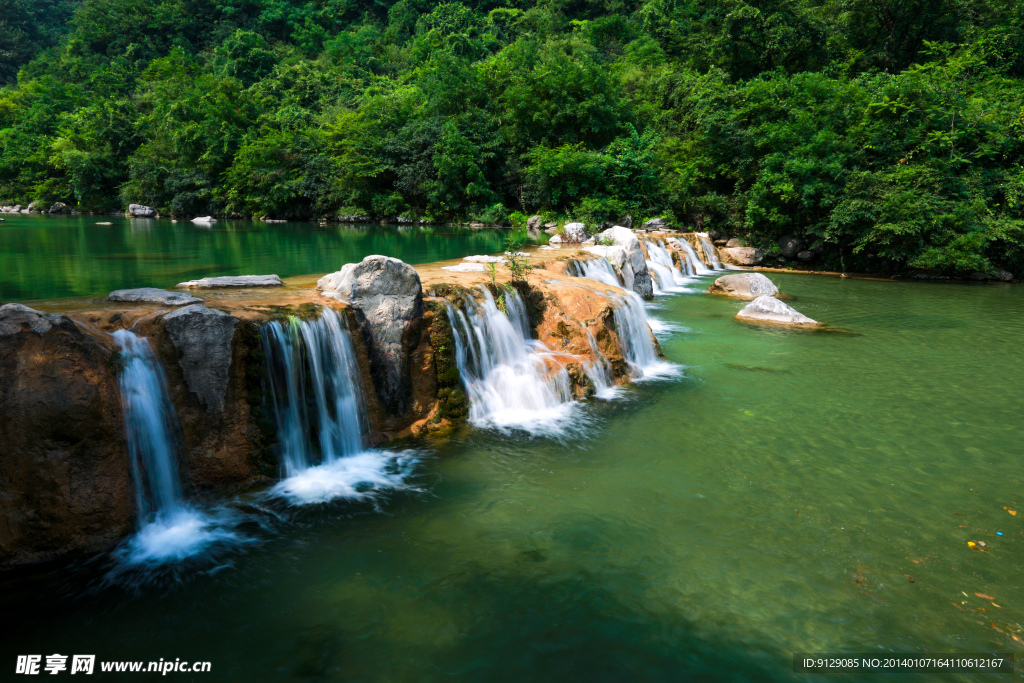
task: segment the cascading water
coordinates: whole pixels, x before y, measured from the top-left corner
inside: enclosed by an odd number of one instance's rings
[[[201,552],[215,542],[238,539],[236,535],[219,527],[213,519],[188,505],[184,500],[178,464],[180,427],[168,394],[166,377],[148,342],[128,330],[120,330],[112,334],[121,351],[122,368],[119,374],[119,384],[125,416],[126,435],[135,487],[140,530],[120,551],[122,558],[130,564],[155,564],[183,559]]]
[[[724,268],[718,256],[717,251],[714,246],[712,241],[707,233],[699,233],[694,233],[700,242],[704,253],[708,261],[711,263],[714,270],[723,270]]]
[[[686,263],[687,267],[687,274],[695,276],[708,274],[712,272],[699,258],[691,245],[685,239],[678,239],[678,244],[682,249],[681,255],[683,257],[682,261]]]
[[[615,304],[614,313],[615,323],[624,357],[629,366],[631,375],[634,379],[659,377],[674,374],[678,371],[678,367],[659,359],[650,331],[656,328],[667,333],[676,329],[647,316],[646,306],[640,296],[634,292],[623,290],[621,294],[612,295]],[[586,278],[621,288],[617,280],[609,281],[609,272],[614,278],[614,269],[606,258],[599,257],[586,261],[573,261],[570,271],[574,276]],[[609,393],[614,391],[606,380]],[[596,344],[591,340],[592,348],[596,349]],[[664,257],[670,259],[666,251]]]
[[[598,281],[608,285],[619,287],[623,286],[614,268],[608,259],[602,256],[585,261],[571,261],[569,271],[573,276],[586,278]]]
[[[359,382],[359,369],[351,338],[343,319],[334,309],[322,307],[316,320],[289,319],[288,323],[272,322],[260,329],[267,364],[268,388],[278,433],[278,452],[285,479],[274,487],[273,493],[297,503],[323,502],[338,498],[363,499],[382,489],[402,487],[404,478],[417,462],[415,454],[366,449],[364,439],[367,428],[366,410]]]
[[[563,431],[573,401],[569,377],[564,367],[552,360],[553,354],[540,342],[531,338],[529,320],[524,303],[516,290],[507,290],[501,295],[505,312],[501,311],[490,291],[482,287],[482,302],[469,297],[464,298],[466,312],[449,305],[447,309],[455,340],[457,364],[469,398],[470,422],[479,426],[495,427],[502,430],[519,429],[536,434],[556,434]]]
[[[656,287],[655,294],[666,294],[686,291],[684,286],[688,283],[687,279],[675,265],[671,256],[666,249],[659,244],[648,241],[644,242],[649,258],[647,262],[649,271],[653,274]]]

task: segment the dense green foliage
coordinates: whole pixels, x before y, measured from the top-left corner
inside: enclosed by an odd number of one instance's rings
[[[615,0],[519,0],[436,4],[416,0],[84,0],[59,48],[42,50],[0,94],[0,199],[62,201],[93,211],[139,203],[182,214],[229,213],[299,217],[356,214],[497,222],[537,212],[576,217],[591,223],[657,216],[738,236],[767,247],[785,233],[800,236],[834,266],[883,271],[918,268],[951,273],[1004,268],[1024,273],[1024,10],[1017,0],[644,0],[628,6]]]

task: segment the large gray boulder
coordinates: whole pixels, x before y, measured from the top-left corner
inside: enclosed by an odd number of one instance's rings
[[[203,302],[203,299],[180,292],[173,292],[158,288],[146,287],[142,288],[115,290],[108,295],[109,301],[124,302],[148,302],[174,306],[189,305]]]
[[[786,258],[793,258],[802,250],[804,245],[802,240],[791,235],[785,235],[778,240],[779,253]]]
[[[179,283],[175,286],[179,288],[208,289],[248,287],[278,287],[284,285],[278,275],[251,275],[249,276],[230,276],[210,277]]]
[[[667,222],[662,218],[654,218],[643,223],[640,229],[647,230],[663,230],[667,228]]]
[[[583,223],[576,222],[565,224],[561,236],[564,243],[581,243],[587,240],[588,237]]]
[[[41,312],[19,303],[10,303],[0,306],[0,336],[7,336],[17,334],[23,330],[28,329],[40,335],[47,333],[51,328],[56,327],[78,335],[76,325],[67,317],[60,315]]]
[[[764,251],[751,247],[734,247],[732,248],[722,248],[718,250],[719,257],[722,263],[728,265],[753,266],[761,263],[764,258]]]
[[[69,207],[65,203],[61,202],[57,202],[52,205],[48,211],[49,214],[60,214],[69,213],[70,211]]]
[[[763,295],[750,302],[735,316],[737,320],[799,326],[812,326],[819,325],[818,322],[802,314],[778,299],[771,296]]]
[[[127,217],[140,218],[155,218],[158,213],[156,209],[148,206],[135,204],[130,204],[126,213]]]
[[[163,318],[165,327],[174,345],[181,354],[179,361],[186,384],[210,414],[223,412],[232,356],[231,349],[234,332],[238,319],[223,312],[208,308],[201,304],[192,304],[166,314]]]
[[[720,277],[708,288],[707,293],[749,300],[753,300],[761,296],[775,296],[780,292],[772,281],[761,273],[737,273]]]
[[[527,221],[526,227],[530,229],[539,229],[542,227],[542,223],[543,219],[540,215],[535,215],[530,217]]]
[[[625,276],[625,267],[621,273],[627,289],[631,289],[646,299],[653,299],[653,282],[647,267],[645,255],[638,239],[633,231],[621,226],[616,226],[600,233],[597,237],[598,241],[609,240],[616,246],[622,247],[632,275],[632,285],[628,285],[628,280]]]
[[[421,281],[416,270],[400,260],[380,255],[365,257],[362,262],[346,264],[340,271],[325,276],[318,281],[317,290],[324,296],[346,303],[353,308],[370,356],[371,372],[378,398],[390,414],[399,415],[405,413],[411,404],[412,390],[410,366],[411,353],[417,342],[423,310]]]

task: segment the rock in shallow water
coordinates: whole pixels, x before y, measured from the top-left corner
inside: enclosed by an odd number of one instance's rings
[[[211,414],[223,412],[232,356],[231,349],[234,332],[238,319],[223,312],[208,308],[201,304],[193,304],[164,315],[163,321],[173,343],[182,355],[179,361],[187,386]]]
[[[174,292],[157,288],[148,287],[142,288],[115,290],[108,295],[109,301],[128,302],[149,302],[177,306],[202,303],[203,299],[180,292]]]
[[[182,288],[207,289],[243,287],[269,287],[282,286],[283,284],[279,276],[275,275],[254,275],[252,276],[232,276],[210,277],[179,283],[175,287]]]
[[[318,281],[317,288],[323,295],[351,305],[354,310],[369,351],[373,378],[378,397],[390,414],[404,414],[410,405],[412,391],[410,367],[411,352],[417,342],[423,311],[421,281],[415,269],[400,260],[380,255],[365,257],[362,262],[346,264],[340,271],[325,276]],[[461,264],[463,266],[475,265],[484,268],[483,264]]]
[[[708,289],[707,293],[751,300],[763,295],[775,297],[780,291],[770,279],[759,273],[741,273],[723,276],[717,279]]]
[[[735,317],[739,320],[801,326],[811,326],[821,324],[816,321],[802,314],[776,298],[766,295],[762,295],[747,304]]]

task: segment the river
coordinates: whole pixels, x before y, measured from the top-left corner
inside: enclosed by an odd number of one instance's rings
[[[697,291],[658,298],[650,313],[669,325],[661,340],[667,359],[683,367],[680,375],[630,385],[615,400],[586,402],[563,434],[532,436],[468,428],[446,444],[424,452],[408,488],[374,500],[292,508],[259,504],[255,493],[240,499],[252,506],[248,542],[159,574],[105,583],[106,559],[5,580],[3,662],[19,654],[96,654],[99,660],[209,660],[213,670],[188,680],[362,681],[521,680],[807,680],[792,670],[793,652],[1020,652],[1024,623],[1023,527],[1020,448],[1024,440],[1024,289],[1013,285],[894,282],[771,273],[798,310],[841,330],[812,332],[753,327],[732,320],[742,303]],[[876,680],[874,675],[850,674],[843,680]]]

